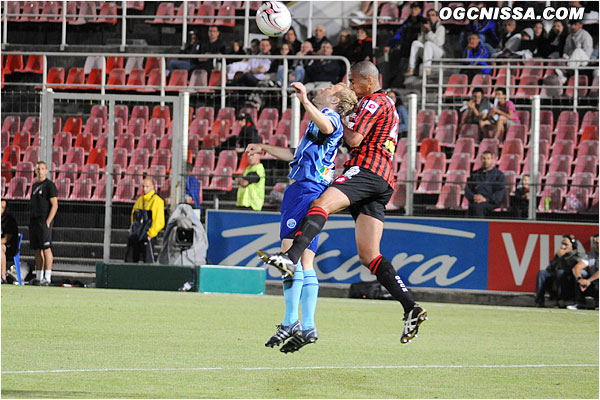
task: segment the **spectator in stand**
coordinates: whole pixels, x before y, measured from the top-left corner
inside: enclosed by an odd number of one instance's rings
[[[359,10],[355,10],[350,14],[355,17],[350,21],[357,25],[361,25],[367,22],[367,21],[373,14],[373,1],[361,1],[361,5]],[[380,3],[381,4],[384,2]]]
[[[14,256],[18,253],[19,244],[18,231],[18,226],[16,221],[12,214],[6,212],[7,204],[6,200],[2,198],[0,207],[1,223],[1,278],[2,284],[7,283],[7,266],[12,265]]]
[[[259,82],[265,80],[265,73],[270,70],[271,61],[270,59],[260,58],[250,58],[245,68],[246,72],[242,75],[232,80],[231,86],[257,86]],[[260,43],[260,55],[269,55],[271,48],[271,42],[267,39],[262,39]]]
[[[350,60],[352,64],[362,61],[372,61],[373,55],[372,38],[368,34],[367,30],[363,27],[358,27],[357,32],[356,39],[353,44],[352,53]]]
[[[401,98],[397,94],[394,90],[388,90],[386,93],[388,97],[389,97],[394,101],[399,118],[398,129],[399,134],[398,137],[406,137],[407,133],[408,125],[408,110],[404,105]]]
[[[518,50],[520,45],[521,39],[521,34],[516,31],[516,22],[513,20],[507,20],[504,25],[504,34],[500,37],[499,50],[493,54],[493,57],[513,57]]]
[[[481,59],[478,61],[471,61],[467,64],[471,66],[476,65],[482,66],[485,68],[477,69],[465,69],[460,72],[467,75],[470,81],[472,80],[473,76],[479,73],[486,74],[490,74],[492,69],[484,67],[489,67],[489,64],[484,60],[480,60],[489,58],[489,54],[486,48],[481,44],[479,35],[475,33],[471,33],[468,37],[468,43],[463,52],[463,58],[472,60],[477,59]]]
[[[38,160],[35,170],[37,181],[33,183],[31,190],[31,214],[29,228],[29,234],[30,246],[34,250],[36,271],[36,277],[30,283],[34,285],[49,286],[51,282],[51,278],[53,263],[52,240],[52,231],[53,225],[58,208],[58,192],[54,183],[47,178],[48,169],[46,163]]]
[[[340,74],[340,66],[338,61],[330,58],[333,53],[333,47],[331,43],[324,40],[318,53],[324,57],[318,60],[311,60],[306,68],[305,86],[308,91],[319,90],[319,89],[328,87],[338,82]]]
[[[223,54],[228,52],[224,41],[220,37],[220,32],[218,26],[210,26],[208,30],[208,41],[200,41],[195,31],[190,31],[191,41],[182,52],[186,54]],[[179,69],[183,69],[190,72],[196,69],[205,69],[210,76],[210,74],[213,68],[213,59],[200,58],[196,59],[170,60],[167,65],[167,76],[170,76],[173,70]]]
[[[483,122],[481,126],[486,126],[492,124],[494,120],[496,125],[493,138],[500,140],[500,135],[504,133],[505,129],[507,129],[511,126],[521,124],[514,104],[511,100],[506,100],[506,92],[504,88],[496,88],[496,101],[490,112],[489,119]]]
[[[389,64],[390,66],[388,87],[402,87],[404,80],[404,73],[407,67],[413,41],[417,39],[422,30],[425,19],[421,14],[421,5],[418,1],[410,4],[410,15],[401,25],[398,30],[389,42],[384,48],[384,53],[389,53]]]
[[[249,54],[254,55],[256,55],[260,53],[260,43],[261,41],[259,39],[255,38],[256,39],[252,39],[250,43],[250,50]]]
[[[567,29],[562,21],[555,20],[552,25],[552,28],[548,35],[547,39],[544,41],[540,55],[541,57],[555,59],[560,58],[563,53],[566,40],[568,33]]]
[[[283,60],[273,60],[272,63],[271,70],[276,69],[276,81],[279,87],[283,84]],[[297,74],[292,66],[294,61],[290,60],[288,63],[288,86],[289,86]],[[286,42],[283,42],[280,48],[280,55],[286,56],[287,55],[292,55],[291,52],[290,44]]]
[[[241,112],[236,117],[236,122],[240,127],[240,131],[238,135],[230,136],[220,147],[216,149],[217,154],[220,150],[228,149],[234,149],[239,153],[243,153],[249,143],[261,143],[262,140],[258,134],[258,131],[250,114]]]
[[[525,28],[521,33],[521,41],[519,49],[516,53],[522,56],[524,60],[528,60],[534,57],[537,57],[539,52],[539,41],[534,40],[534,30],[531,28]]]
[[[504,197],[505,185],[504,187],[505,178],[503,173],[495,166],[494,157],[491,152],[486,151],[481,155],[482,167],[472,173],[465,187],[465,197],[469,200],[468,215],[478,217],[483,217],[491,215],[492,211],[499,206]]]
[[[265,195],[265,187],[266,175],[264,167],[260,160],[260,152],[256,153],[248,153],[248,160],[249,164],[245,169],[242,177],[236,179],[236,182],[239,186],[237,194],[237,201],[236,205],[239,207],[250,208],[256,211],[261,211],[264,203]]]
[[[577,263],[573,269],[573,274],[576,280],[575,297],[576,305],[572,306],[567,306],[567,308],[573,310],[586,309],[585,296],[592,296],[595,300],[595,309],[598,310],[599,292],[599,234],[593,235],[590,252],[586,256]]]
[[[437,10],[432,9],[427,12],[427,19],[423,26],[423,30],[417,39],[412,42],[410,53],[408,69],[405,75],[410,76],[414,74],[415,69],[418,59],[422,59],[423,63],[423,68],[424,74],[431,75],[431,60],[435,58],[442,58],[444,54],[445,32],[445,27],[440,22]]]
[[[576,251],[576,240],[574,236],[570,234],[565,234],[562,239],[560,247],[551,261],[550,265],[538,272],[536,282],[536,294],[535,301],[536,307],[544,308],[546,291],[550,294],[550,298],[555,300],[554,308],[565,308],[570,293],[575,281],[572,271],[574,266],[579,262],[579,257]]]
[[[484,92],[482,88],[476,86],[473,91],[471,100],[465,103],[465,105],[460,109],[467,113],[464,122],[466,124],[476,124],[482,129],[492,107],[488,99],[484,97]]]
[[[239,55],[246,55],[246,53],[244,49],[243,48],[242,42],[239,40],[235,40],[232,45],[232,48],[230,54]]]
[[[283,43],[288,43],[290,46],[290,55],[294,55],[300,51],[302,44],[298,39],[295,31],[293,27],[290,27],[288,31],[285,34]]]
[[[545,30],[544,31],[544,26],[542,22],[538,22],[534,25],[533,30],[534,35],[532,40],[535,44],[537,51],[533,56],[542,58],[542,53],[548,37]]]
[[[583,29],[583,25],[581,21],[571,21],[570,26],[570,33],[566,39],[562,58],[568,60],[567,65],[569,69],[575,69],[581,66],[585,66],[589,63],[586,61],[574,61],[577,60],[590,60],[594,48],[592,36],[587,31]],[[556,69],[555,71],[564,86],[567,81],[567,74],[562,69]]]
[[[318,53],[324,41],[331,42],[327,39],[326,34],[326,29],[324,25],[320,24],[318,24],[315,28],[314,36],[308,39],[311,42],[313,49],[314,52]]]
[[[524,174],[521,180],[521,182],[517,187],[514,197],[511,202],[511,205],[509,209],[509,214],[516,218],[528,218],[528,211],[530,195],[530,177],[528,174]]]
[[[290,71],[289,82],[304,82],[306,72],[306,68],[312,60],[295,60],[291,65]],[[313,50],[312,44],[308,39],[302,43],[301,50],[294,55],[299,56],[308,56],[315,55],[315,52]]]
[[[142,182],[142,195],[136,201],[133,207],[131,217],[131,225],[125,258],[125,262],[133,262],[154,263],[154,259],[153,246],[156,242],[156,236],[165,227],[164,202],[155,191],[155,182],[151,177],[145,177]]]
[[[347,29],[345,29],[340,32],[337,45],[333,47],[333,54],[346,57],[348,60],[352,61],[354,46],[354,42],[351,31]]]
[[[496,31],[496,21],[481,19],[480,20],[470,21],[466,32],[462,32],[460,36],[460,45],[462,48],[466,47],[468,34],[471,33],[475,33],[479,34],[481,43],[488,49],[488,53],[492,54],[498,45],[499,41],[498,35]],[[480,1],[475,4],[478,9],[480,9],[485,6],[485,2]]]
[[[200,184],[197,178],[193,174],[193,164],[188,163],[186,168],[187,172],[186,181],[186,186],[185,199],[187,204],[193,204],[193,208],[200,209],[201,205],[200,192]]]

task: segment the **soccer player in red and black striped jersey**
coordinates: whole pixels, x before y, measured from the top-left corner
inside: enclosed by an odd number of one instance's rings
[[[340,211],[348,207],[356,223],[356,242],[360,261],[375,275],[377,279],[404,308],[404,328],[400,343],[407,343],[416,335],[419,326],[427,317],[427,312],[414,302],[402,280],[397,274],[391,262],[381,255],[380,245],[384,224],[385,207],[392,195],[395,178],[393,173],[392,162],[397,140],[399,118],[393,102],[379,87],[379,72],[376,66],[368,60],[353,64],[350,75],[350,86],[360,100],[344,131],[344,140],[352,148],[350,160],[346,163],[344,171],[318,199],[314,200],[291,246],[286,253],[273,254],[269,258],[268,263],[293,271],[301,255],[317,234],[321,232],[329,215]]]

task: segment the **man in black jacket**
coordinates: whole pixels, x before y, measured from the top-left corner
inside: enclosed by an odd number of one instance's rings
[[[482,167],[472,173],[465,187],[465,195],[469,202],[468,215],[479,217],[488,216],[503,200],[505,188],[504,184],[505,180],[504,175],[498,168],[494,166],[494,158],[492,152],[486,151],[481,155]]]
[[[571,297],[575,279],[572,272],[573,267],[578,263],[579,259],[576,249],[576,240],[574,235],[567,234],[563,236],[560,247],[551,261],[549,266],[545,269],[538,272],[536,280],[536,293],[535,302],[537,307],[544,307],[544,296],[546,292],[550,292],[551,298],[556,298],[557,302],[554,308],[565,307],[565,301]]]

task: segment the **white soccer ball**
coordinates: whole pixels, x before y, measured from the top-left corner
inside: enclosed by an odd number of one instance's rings
[[[266,35],[272,37],[277,37],[281,36],[287,32],[291,26],[292,20],[291,14],[288,8],[282,3],[278,1],[267,1],[257,10],[256,21],[258,28]]]

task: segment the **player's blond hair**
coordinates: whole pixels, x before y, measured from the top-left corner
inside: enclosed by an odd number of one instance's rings
[[[337,112],[343,117],[349,115],[354,109],[358,101],[356,94],[344,83],[338,83],[337,85],[341,89],[337,91],[334,96],[340,100],[337,106]]]

